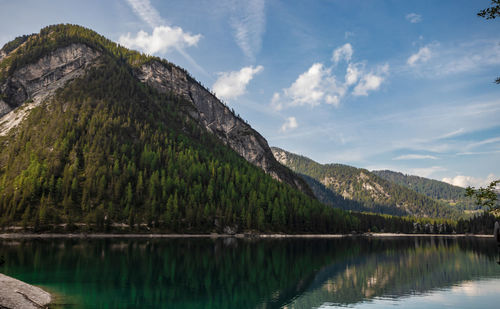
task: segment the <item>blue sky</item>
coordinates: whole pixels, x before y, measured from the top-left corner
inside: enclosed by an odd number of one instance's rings
[[[500,177],[500,86],[492,83],[500,74],[500,20],[487,21],[475,15],[478,11],[491,5],[489,0],[349,1],[340,0],[296,1],[275,0],[239,1],[235,0],[201,1],[119,0],[97,1],[41,0],[17,1],[0,0],[0,46],[21,34],[32,33],[49,24],[74,23],[88,27],[123,45],[165,58],[185,68],[196,78],[211,89],[265,137],[271,145],[304,155],[322,163],[342,163],[370,169],[389,169],[450,182],[459,185],[481,185]]]

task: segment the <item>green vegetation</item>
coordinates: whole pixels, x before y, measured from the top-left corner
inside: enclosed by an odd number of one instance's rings
[[[30,37],[9,56],[9,72],[14,68],[36,60],[44,54],[70,43],[81,42],[103,52],[98,67],[93,68],[83,77],[69,84],[50,101],[32,110],[29,116],[16,131],[0,139],[0,208],[2,225],[21,223],[26,226],[42,227],[49,224],[87,222],[99,229],[108,229],[112,223],[124,222],[131,226],[146,224],[151,228],[166,231],[201,232],[220,231],[226,226],[238,226],[240,230],[307,232],[343,232],[358,228],[359,221],[348,213],[326,206],[286,185],[274,180],[258,168],[250,164],[206,131],[187,115],[192,105],[173,95],[162,95],[136,80],[132,73],[134,65],[147,61],[151,58],[123,48],[85,28],[69,25],[58,25],[42,29],[41,33]]]
[[[430,198],[407,188],[384,179],[366,170],[340,164],[327,164],[323,165],[305,157],[286,152],[287,160],[286,165],[294,171],[298,173],[307,175],[322,183],[325,187],[333,192],[337,195],[341,195],[346,200],[351,200],[357,203],[349,201],[345,204],[339,203],[339,199],[334,199],[329,196],[325,199],[320,199],[322,202],[333,205],[342,205],[346,209],[351,206],[363,208],[354,208],[352,209],[359,210],[396,215],[408,215],[420,217],[431,217],[454,218],[458,216],[457,211]],[[281,151],[285,151],[275,147],[274,150]]]
[[[60,224],[66,224],[64,231],[72,231],[76,228],[91,231],[111,231],[119,224],[125,223],[129,230],[167,232],[223,232],[226,227],[244,231],[303,233],[337,233],[374,231],[446,233],[456,229],[455,222],[442,219],[414,218],[351,212],[328,206],[274,179],[242,158],[189,116],[194,108],[190,103],[172,94],[161,94],[136,79],[133,72],[137,65],[156,59],[121,47],[88,29],[71,25],[58,25],[45,28],[38,34],[18,38],[3,47],[11,52],[0,64],[0,77],[5,78],[16,68],[31,62],[56,49],[74,43],[86,44],[102,53],[96,64],[82,77],[68,84],[47,101],[32,110],[19,127],[0,139],[0,226],[21,225],[36,231],[61,230]],[[434,217],[454,214],[436,204],[428,203],[429,198],[399,186],[394,187],[366,171],[344,166],[331,165],[326,172],[316,165],[307,165],[319,179],[326,176],[349,181],[339,185],[353,195],[353,201],[347,201],[339,194],[329,195],[334,206],[357,205],[343,208],[375,212],[382,209],[394,214],[413,214]],[[375,181],[388,195],[387,199],[375,199],[363,192],[367,179]],[[393,205],[400,205],[409,212],[398,212]],[[78,223],[87,223],[83,229]]]
[[[478,16],[487,19],[487,20],[494,19],[497,17],[500,17],[500,0],[492,0],[491,3],[491,7],[484,9],[477,13]],[[498,77],[495,81],[495,83],[500,84],[500,77]]]
[[[83,220],[103,227],[110,222],[144,223],[170,231],[210,231],[218,226],[236,225],[248,229],[287,231],[339,232],[336,227],[350,224],[351,216],[346,213],[327,207],[284,184],[279,183],[229,149],[187,117],[184,111],[190,108],[189,104],[173,96],[163,96],[135,80],[126,66],[117,59],[108,56],[101,59],[103,65],[94,69],[83,78],[68,85],[50,103],[34,109],[15,134],[1,140],[0,165],[0,208],[4,225],[22,221],[26,225],[64,222],[71,223]]]
[[[466,197],[466,190],[463,188],[455,186],[439,181],[411,175],[405,175],[401,173],[387,170],[383,170],[381,171],[372,171],[372,173],[393,183],[406,187],[431,198],[452,206],[459,210],[476,210],[482,208],[476,204],[472,198]]]
[[[495,19],[495,18],[500,16],[500,0],[492,0],[491,3],[491,7],[484,9],[477,13],[478,16],[487,19]]]
[[[498,212],[500,209],[500,204],[498,204],[498,195],[499,195],[497,187],[500,183],[500,179],[495,181],[492,181],[486,188],[480,187],[478,190],[473,187],[467,187],[466,192],[467,196],[475,198],[477,205],[487,208],[491,212]]]
[[[7,43],[2,47],[2,51],[3,51],[7,54],[9,53],[18,47],[27,40],[30,36],[31,35],[22,35]]]
[[[343,197],[342,195],[328,188],[317,180],[304,174],[299,174],[307,183],[314,193],[314,194],[317,199],[325,204],[346,210],[360,212],[368,212],[382,214],[390,214],[398,216],[404,216],[408,214],[405,211],[394,207],[390,205],[372,204],[368,206],[363,203],[363,202]]]
[[[463,234],[461,233],[482,234],[489,234],[489,235],[493,234],[493,230],[495,221],[499,220],[492,214],[485,211],[480,214],[470,218],[466,219],[460,219],[456,222],[454,230],[458,233]]]

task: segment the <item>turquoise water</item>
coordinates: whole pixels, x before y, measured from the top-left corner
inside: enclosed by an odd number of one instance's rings
[[[343,307],[366,308],[384,308],[398,306],[402,308],[496,308],[500,302],[500,271],[498,247],[493,239],[409,238],[391,239],[346,238],[340,239],[131,239],[52,239],[0,240],[0,255],[5,257],[6,263],[0,267],[1,272],[32,284],[38,285],[60,296],[53,307],[86,308],[334,308]]]

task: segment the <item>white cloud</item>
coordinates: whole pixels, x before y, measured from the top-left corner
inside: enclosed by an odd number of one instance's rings
[[[458,136],[464,133],[466,133],[465,132],[464,128],[460,128],[460,129],[446,133],[438,137],[438,139],[445,139]]]
[[[148,54],[163,53],[167,52],[171,49],[182,49],[189,46],[196,46],[201,37],[200,34],[193,35],[184,31],[184,30],[179,27],[159,26],[154,28],[151,35],[144,31],[139,31],[135,37],[132,37],[130,33],[123,35],[119,38],[119,42],[126,47],[131,48],[138,49]]]
[[[491,138],[487,139],[472,143],[466,146],[465,148],[468,150],[476,148],[480,146],[497,143],[500,142],[500,137],[493,137],[495,138]]]
[[[460,152],[456,154],[462,156],[475,155],[481,155],[496,154],[500,153],[500,150],[494,150],[490,151],[482,151],[470,152],[472,151],[464,152]]]
[[[227,100],[232,99],[238,97],[242,95],[246,92],[246,87],[256,74],[260,73],[264,68],[260,65],[256,67],[249,66],[245,67],[238,71],[227,72],[221,73],[219,77],[212,87],[216,95]]]
[[[271,106],[276,110],[278,111],[282,109],[283,108],[283,104],[281,100],[281,96],[280,93],[276,92],[273,95],[271,102]]]
[[[327,95],[325,99],[325,102],[328,104],[332,105],[336,107],[338,107],[340,103],[340,99],[338,95]]]
[[[493,174],[489,174],[485,179],[481,178],[471,177],[473,176],[456,175],[458,176],[448,178],[448,177],[443,178],[442,181],[456,186],[464,187],[464,188],[468,186],[477,187],[483,187],[487,186],[493,181],[500,178]]]
[[[332,60],[336,64],[341,60],[347,61],[347,66],[343,82],[338,81],[336,77],[332,72],[337,67],[326,67],[322,62],[315,63],[305,72],[299,75],[289,88],[282,89],[282,93],[277,92],[272,96],[271,105],[275,110],[280,110],[285,107],[290,106],[301,106],[305,105],[316,106],[322,103],[329,104],[338,107],[343,97],[349,93],[355,96],[367,96],[369,91],[374,91],[379,89],[389,71],[388,63],[377,68],[378,69],[365,72],[365,63],[354,63],[350,62],[353,52],[352,46],[348,43],[336,49],[333,53]]]
[[[196,45],[201,37],[201,34],[192,35],[184,31],[179,27],[171,27],[166,25],[167,23],[160,15],[158,11],[152,6],[149,0],[127,0],[135,14],[151,27],[154,32],[150,35],[142,30],[138,32],[135,38],[129,34],[120,36],[119,40],[120,44],[130,48],[137,48],[144,52],[152,54],[157,51],[163,53],[173,48],[187,60],[192,66],[209,78],[209,74],[184,50],[184,47]]]
[[[439,75],[448,74],[453,74],[465,72],[471,72],[494,66],[500,65],[500,46],[497,40],[486,42],[474,42],[468,46],[459,47],[455,49],[445,50],[443,54],[444,59],[438,59],[438,62],[434,69],[438,71]]]
[[[369,91],[373,91],[378,90],[385,79],[385,75],[387,75],[389,70],[389,64],[382,65],[377,68],[376,72],[371,72],[363,75],[358,83],[354,89],[352,93],[355,96],[367,96]]]
[[[262,36],[265,31],[266,22],[265,15],[265,4],[264,0],[257,0],[253,1],[232,2],[230,5],[233,9],[233,14],[230,19],[230,24],[233,29],[234,33],[233,33],[236,43],[247,57],[253,60],[256,54],[260,50],[262,42]]]
[[[336,64],[341,60],[345,60],[346,62],[350,62],[353,53],[353,49],[351,43],[347,43],[342,46],[334,50],[333,54],[332,55],[332,61]]]
[[[485,157],[470,158],[477,163],[467,164],[468,168],[474,170],[474,165],[491,164],[490,172],[500,175],[496,167],[493,154],[499,153],[500,149],[496,144],[490,144],[484,145],[485,149],[479,148],[471,150],[486,152],[462,153],[470,143],[474,142],[476,134],[483,131],[498,127],[498,117],[500,110],[500,99],[495,97],[490,101],[479,102],[474,97],[439,105],[432,102],[427,105],[419,105],[415,104],[412,108],[401,111],[388,113],[385,111],[368,116],[356,113],[339,117],[333,116],[336,121],[322,121],[318,125],[311,127],[301,125],[301,129],[293,132],[293,139],[298,140],[310,140],[317,138],[323,141],[328,141],[335,132],[343,132],[344,136],[348,143],[344,144],[337,140],[327,144],[320,147],[319,154],[326,152],[333,152],[337,154],[348,151],[345,156],[328,158],[324,162],[340,162],[330,160],[336,159],[342,162],[364,167],[371,165],[374,158],[383,157],[398,165],[388,166],[372,166],[373,169],[389,168],[410,174],[427,175],[433,171],[432,178],[439,179],[455,175],[448,172],[429,169],[408,170],[416,166],[415,161],[392,161],[393,156],[388,156],[395,152],[433,154],[442,161],[421,161],[427,162],[431,165],[441,165],[451,170],[457,170],[457,162],[466,162],[467,157],[455,158],[456,155],[480,155]],[[466,135],[466,138],[452,138],[448,140],[442,140],[443,136]],[[349,157],[350,152],[356,150],[356,156]],[[278,135],[270,139],[280,139],[282,135]],[[473,171],[465,170],[461,173],[473,173]],[[456,130],[459,123],[461,130]],[[477,176],[485,177],[486,174]]]
[[[355,84],[358,81],[360,73],[361,73],[357,66],[350,63],[349,64],[346,71],[345,80],[346,85],[350,86],[351,85]]]
[[[437,157],[430,155],[409,154],[408,154],[406,155],[402,155],[394,158],[393,160],[418,160],[429,159],[433,160],[437,159]]]
[[[284,124],[281,127],[280,132],[285,132],[294,129],[298,127],[298,124],[295,117],[288,117]]]
[[[384,80],[384,78],[380,76],[376,75],[370,73],[370,74],[365,75],[354,89],[353,94],[355,96],[367,96],[369,91],[377,90],[380,86]]]
[[[309,70],[300,75],[290,88],[284,90],[285,95],[286,95],[292,100],[291,105],[303,105],[308,104],[314,106],[318,104],[323,97],[325,93],[324,89],[321,84],[324,79],[329,73],[328,71],[324,69],[323,64],[319,63],[314,63],[309,69]]]
[[[405,111],[382,115],[371,119],[370,128],[375,123],[384,123],[391,132],[383,131],[378,133],[383,137],[375,136],[370,130],[362,133],[371,137],[366,142],[367,153],[373,153],[380,149],[387,151],[400,150],[420,152],[424,151],[452,155],[480,154],[469,151],[494,151],[498,150],[495,137],[483,140],[458,138],[453,138],[464,134],[486,130],[498,126],[498,115],[500,111],[500,101],[496,97],[493,101],[477,102],[475,98],[461,102],[453,101],[446,104],[422,106]],[[394,131],[395,127],[405,129],[400,132]],[[392,135],[391,139],[387,141],[386,135]],[[460,124],[460,129],[454,130],[457,124]],[[370,144],[371,140],[376,141],[376,144]],[[384,147],[380,148],[380,143],[384,143]],[[366,119],[363,124],[367,125]]]
[[[413,54],[408,58],[407,63],[408,65],[413,66],[420,62],[421,63],[427,62],[431,57],[431,52],[428,46],[419,49],[418,53]]]
[[[418,14],[414,13],[410,13],[406,15],[406,19],[411,23],[418,23],[422,21],[422,16]]]
[[[161,17],[158,12],[151,4],[149,0],[126,0],[132,8],[135,14],[137,15],[150,26],[153,28],[165,24],[165,21]]]
[[[478,39],[469,41],[457,42],[452,42],[447,44],[435,42],[427,45],[429,52],[426,58],[418,58],[416,55],[421,52],[420,56],[426,56],[426,51],[420,51],[408,58],[407,63],[412,69],[412,73],[417,73],[422,76],[432,79],[439,78],[449,75],[465,74],[469,75],[476,72],[486,72],[490,70],[494,67],[500,65],[500,46],[497,39]]]

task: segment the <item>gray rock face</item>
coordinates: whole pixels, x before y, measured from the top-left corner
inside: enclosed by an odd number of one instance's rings
[[[10,112],[12,109],[8,104],[1,99],[0,100],[0,113],[1,117],[6,114]]]
[[[51,295],[43,290],[39,288],[10,277],[0,274],[0,308],[24,309],[33,308],[45,308],[45,306],[51,302]]]
[[[50,54],[41,58],[36,62],[17,69],[4,83],[0,85],[0,93],[3,99],[0,102],[0,117],[20,106],[28,100],[32,100],[38,103],[54,93],[59,88],[65,85],[67,82],[84,74],[85,70],[100,54],[84,44],[71,44],[73,45],[58,49]]]
[[[288,156],[286,152],[278,148],[272,147],[274,148],[271,148],[273,154],[277,161],[284,165],[287,165],[289,160]]]
[[[170,92],[183,97],[194,105],[197,111],[191,116],[199,121],[207,130],[215,135],[249,162],[261,168],[275,179],[289,184],[311,195],[309,187],[297,176],[293,172],[276,161],[266,140],[239,117],[235,116],[228,107],[221,102],[211,93],[193,79],[184,71],[172,65],[167,65],[155,61],[144,65],[135,73],[139,80],[153,87],[164,94]]]

